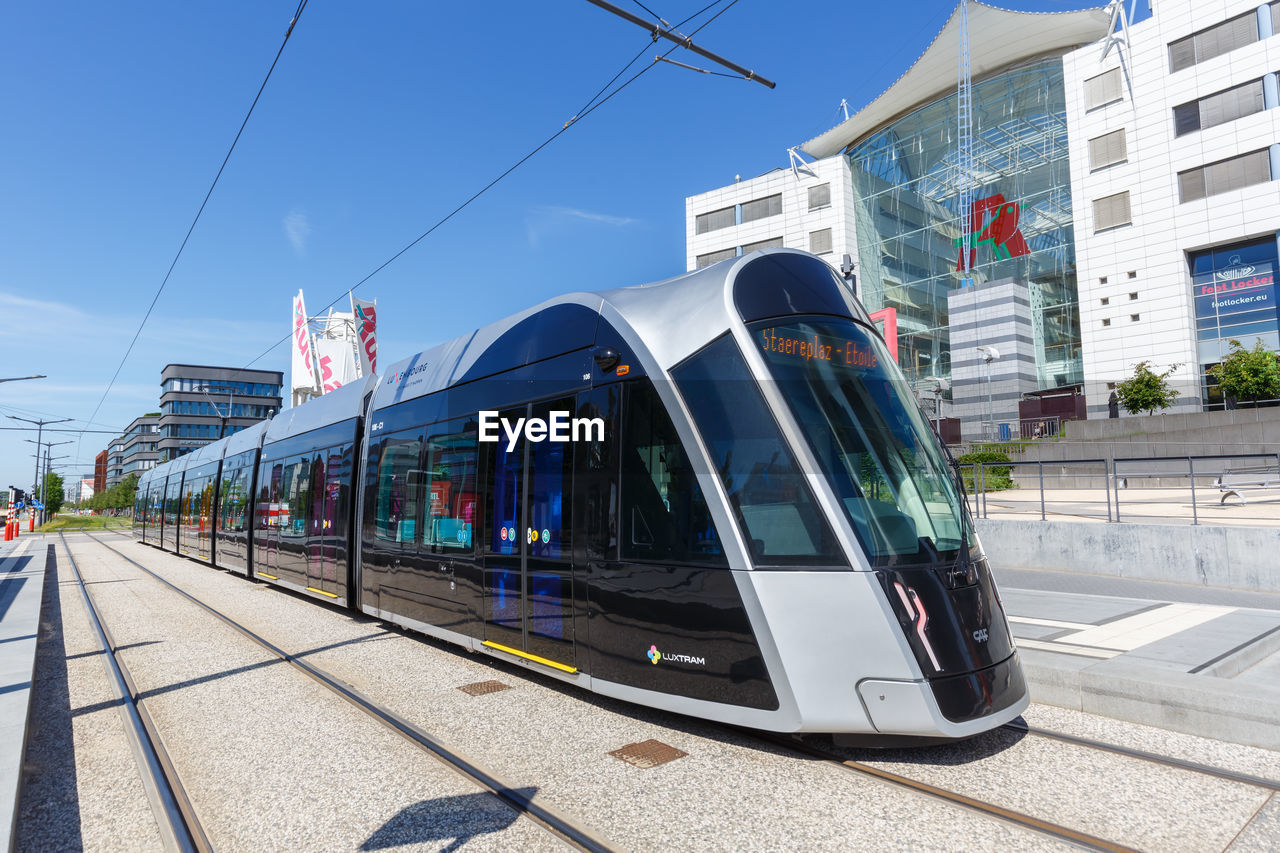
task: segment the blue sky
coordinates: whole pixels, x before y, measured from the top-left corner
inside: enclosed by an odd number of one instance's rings
[[[309,4],[196,230],[117,382],[90,427],[117,431],[139,414],[158,410],[160,371],[168,362],[242,366],[289,333],[290,298],[301,287],[313,313],[346,290],[561,127],[635,54],[650,45],[637,70],[656,52],[646,32],[581,0],[552,3],[320,2]],[[138,327],[282,39],[297,0],[226,0],[216,3],[9,3],[0,42],[0,115],[0,334],[6,356],[0,378],[42,373],[49,379],[0,384],[0,415],[88,420]],[[660,64],[362,287],[359,295],[379,298],[380,356],[390,362],[562,292],[621,286],[666,278],[684,271],[684,197],[786,165],[786,150],[835,125],[842,97],[856,110],[884,90],[928,44],[954,7],[952,0],[918,0],[910,5],[818,1],[789,10],[766,0],[742,0],[695,37],[696,42],[778,82],[777,89]],[[0,485],[30,485],[35,465],[25,433],[0,431]],[[90,434],[53,452],[89,475],[93,457],[112,436]],[[702,8],[708,0],[645,2],[672,24]],[[1089,3],[1009,0],[999,5],[1030,11],[1066,11]],[[287,372],[289,350],[282,344],[255,365]],[[671,58],[714,69],[701,58],[676,53]]]

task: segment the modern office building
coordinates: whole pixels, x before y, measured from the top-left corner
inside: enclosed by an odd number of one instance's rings
[[[158,420],[159,434],[157,445],[161,461],[176,458],[226,435],[230,435],[281,411],[283,375],[280,371],[252,370],[210,366],[169,364],[162,371],[161,413]]]
[[[135,419],[121,436],[113,440],[109,445],[106,484],[107,488],[115,485],[133,473],[147,470],[156,466],[160,455],[158,449],[160,413],[149,413]]]
[[[859,296],[883,325],[903,369],[929,403],[942,387],[943,414],[962,419],[966,437],[990,434],[1002,422],[1019,431],[1019,408],[1050,393],[1084,394],[1073,410],[1106,417],[1108,392],[1144,359],[1161,369],[1179,363],[1180,408],[1197,410],[1215,402],[1202,371],[1220,359],[1225,340],[1258,337],[1278,348],[1274,279],[1280,200],[1273,176],[1280,176],[1280,111],[1274,111],[1280,55],[1280,2],[1155,0],[1149,19],[1122,28],[1109,7],[1057,13],[1022,13],[969,3],[972,165],[960,163],[957,75],[960,45],[958,15],[953,15],[921,57],[884,92],[845,121],[800,147],[816,160],[686,199],[689,269],[772,244],[820,251],[838,268],[846,252],[856,264]],[[974,236],[967,271],[962,263],[961,216]],[[832,201],[827,207],[810,203],[813,195]]]

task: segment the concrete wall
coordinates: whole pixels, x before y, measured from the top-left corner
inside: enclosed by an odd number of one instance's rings
[[[1280,528],[1229,526],[1080,523],[1068,522],[974,519],[985,552],[995,567],[1042,569],[1181,583],[1255,591],[1280,592],[1280,564],[1275,557],[1280,551]]]

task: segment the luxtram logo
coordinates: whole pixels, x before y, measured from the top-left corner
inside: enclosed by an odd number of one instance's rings
[[[684,663],[702,666],[706,665],[705,658],[701,657],[682,654],[678,654],[664,653],[657,649],[656,645],[652,645],[646,654],[651,662],[656,665],[663,660],[674,662]]]

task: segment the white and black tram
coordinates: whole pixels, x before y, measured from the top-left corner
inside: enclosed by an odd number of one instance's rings
[[[802,252],[769,249],[657,284],[560,297],[399,362],[382,375],[362,380],[154,469],[139,484],[135,528],[142,541],[399,624],[636,703],[766,730],[964,737],[1011,720],[1028,706],[1028,693],[998,595],[948,459],[865,311],[826,263]]]

